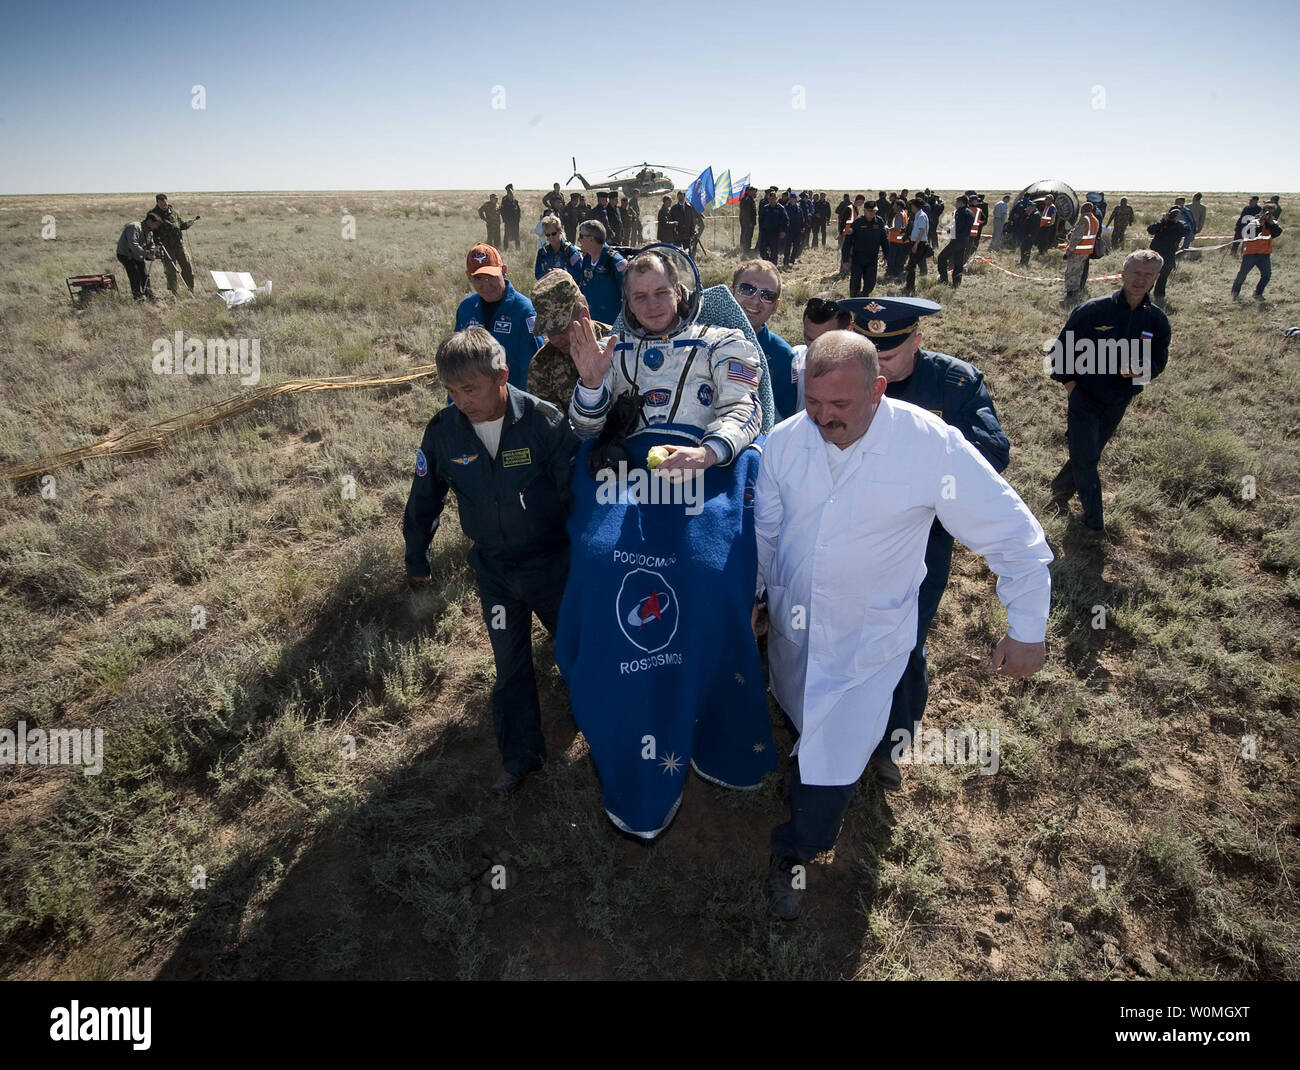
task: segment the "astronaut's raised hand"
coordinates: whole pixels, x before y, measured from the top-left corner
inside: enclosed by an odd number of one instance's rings
[[[579,318],[569,325],[570,353],[583,385],[591,389],[599,389],[611,364],[616,335],[612,335],[602,344],[598,339],[588,311],[584,309]]]

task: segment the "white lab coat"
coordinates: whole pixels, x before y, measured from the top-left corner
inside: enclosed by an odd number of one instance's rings
[[[1043,641],[1050,607],[1050,552],[1040,525],[1016,493],[957,430],[924,409],[884,397],[864,438],[854,444],[834,486],[823,439],[804,411],[779,424],[767,438],[755,494],[759,576],[769,595],[769,662],[772,691],[801,733],[795,752],[804,784],[839,785],[856,782],[885,731],[892,694],[917,638],[917,603],[928,533],[936,516],[959,541],[985,557],[999,579],[996,592],[1007,609],[1010,637],[1023,642]]]

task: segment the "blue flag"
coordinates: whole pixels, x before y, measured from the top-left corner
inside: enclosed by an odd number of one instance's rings
[[[702,214],[714,195],[714,180],[711,166],[708,166],[686,189],[686,199],[696,211]]]

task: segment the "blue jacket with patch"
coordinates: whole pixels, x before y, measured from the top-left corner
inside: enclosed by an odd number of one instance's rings
[[[908,379],[887,385],[886,396],[907,402],[934,413],[960,431],[999,474],[1009,465],[1010,441],[1001,427],[981,372],[969,363],[945,354],[919,350],[913,373]]]
[[[535,279],[540,280],[547,272],[557,269],[564,270],[572,275],[579,268],[582,255],[576,246],[566,240],[562,242],[559,251],[552,249],[548,241],[538,252],[535,267]]]
[[[792,372],[794,352],[790,344],[774,333],[765,324],[757,333],[758,341],[766,357],[769,370],[774,405],[773,422],[779,422],[793,415],[798,411],[797,394]]]
[[[583,254],[579,264],[573,273],[581,291],[588,301],[591,319],[612,324],[620,313],[622,306],[622,273],[626,270],[627,260],[607,244],[602,249],[598,260],[593,264],[587,255]]]
[[[429,421],[416,457],[415,474],[403,519],[406,571],[412,577],[430,576],[428,548],[439,525],[448,490],[455,491],[462,530],[473,544],[468,561],[478,572],[485,567],[499,571],[544,564],[568,552],[567,518],[572,498],[573,463],[579,442],[563,412],[551,404],[510,386],[497,456],[491,457],[468,419],[453,405],[446,406]]]
[[[1009,464],[1010,444],[997,416],[981,372],[969,363],[945,354],[919,350],[913,373],[908,379],[887,385],[886,396],[930,411],[958,430],[997,472],[1001,473]],[[943,555],[950,552],[952,537],[936,518],[932,526],[926,557],[927,570],[938,576]],[[947,568],[944,564],[942,571],[946,585]]]
[[[533,303],[507,281],[504,294],[496,309],[492,324],[484,323],[483,300],[475,292],[463,299],[457,310],[454,329],[458,331],[475,324],[484,326],[505,349],[509,368],[509,384],[520,390],[525,389],[529,364],[536,351],[545,343],[531,333],[535,314]]]

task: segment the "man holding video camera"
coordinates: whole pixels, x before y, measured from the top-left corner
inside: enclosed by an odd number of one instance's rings
[[[182,220],[176,209],[170,205],[167,195],[159,193],[156,197],[156,206],[150,214],[157,216],[160,221],[156,238],[169,255],[163,258],[168,288],[173,294],[177,294],[177,268],[191,294],[194,288],[193,270],[186,251],[182,232],[190,227],[199,217],[189,221]]]
[[[134,299],[153,298],[148,275],[147,262],[160,256],[155,239],[162,220],[151,211],[142,223],[129,222],[122,230],[116,249],[116,257],[126,270]]]

